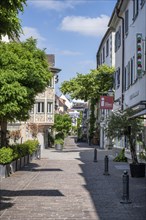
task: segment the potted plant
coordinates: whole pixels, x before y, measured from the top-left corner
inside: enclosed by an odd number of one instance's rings
[[[60,138],[56,138],[54,142],[55,146],[55,149],[58,150],[62,151],[64,142],[64,140]]]
[[[142,130],[142,120],[138,118],[132,118],[133,113],[134,112],[130,109],[125,110],[127,111],[121,112],[120,111],[112,113],[108,120],[108,127],[106,128],[106,132],[107,136],[113,138],[113,139],[116,138],[121,139],[124,135],[127,139],[130,150],[132,163],[131,161],[130,165],[131,177],[144,177],[145,175],[145,163],[140,163],[139,164],[136,150],[137,142],[137,136]]]

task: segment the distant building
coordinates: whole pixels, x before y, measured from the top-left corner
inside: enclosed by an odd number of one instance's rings
[[[20,130],[21,136],[21,142],[23,142],[29,139],[33,139],[35,136],[38,139],[41,146],[41,148],[47,148],[48,146],[48,132],[50,133],[54,124],[55,103],[55,85],[57,74],[62,70],[60,69],[55,67],[55,55],[51,54],[52,55],[47,55],[49,66],[50,64],[50,69],[53,75],[53,76],[50,81],[48,86],[44,92],[37,95],[35,99],[35,103],[30,113],[30,117],[28,121],[24,122],[17,122],[14,124],[10,124],[9,126],[9,130]],[[20,143],[20,138],[19,141]]]
[[[68,106],[66,104],[66,100],[59,97],[60,96],[55,95],[55,113],[59,114],[63,114],[68,112]]]

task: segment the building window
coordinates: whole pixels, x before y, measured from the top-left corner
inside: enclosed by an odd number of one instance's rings
[[[140,2],[141,6],[142,8],[145,2],[145,0],[141,0],[141,4]]]
[[[109,54],[109,38],[106,42],[106,58]]]
[[[115,83],[114,81],[115,86],[115,90],[117,90],[120,86],[120,68],[118,68],[115,73],[115,81],[114,79]]]
[[[127,82],[127,87],[129,88],[131,84],[131,79],[130,66],[130,62],[129,60],[127,67],[127,80],[128,84]]]
[[[103,47],[103,64],[105,61],[105,47]]]
[[[121,26],[119,26],[119,28],[115,35],[115,52],[120,48],[121,44]]]
[[[49,80],[48,87],[54,87],[54,77],[53,77]]]
[[[127,84],[126,79],[126,66],[124,69],[124,85],[123,88],[125,92],[126,90],[126,82]]]
[[[36,109],[37,111],[35,112],[40,113],[44,113],[44,102],[40,102],[36,103]]]
[[[128,35],[129,21],[129,10],[126,10],[125,15],[125,35]]]
[[[138,8],[139,4],[138,6],[139,2],[139,0],[133,0],[133,20],[135,20],[138,14],[138,12],[139,6]]]
[[[49,113],[53,113],[53,103],[52,102],[48,102],[47,105],[47,112]]]
[[[101,52],[100,59],[100,64],[102,64],[102,54]]]
[[[131,58],[130,63],[131,68],[130,66],[131,78],[131,84],[135,83],[134,82],[134,73],[133,62],[133,58]]]

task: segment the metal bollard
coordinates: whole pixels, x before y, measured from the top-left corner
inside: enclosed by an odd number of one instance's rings
[[[37,159],[41,159],[41,145],[39,143],[37,153]]]
[[[103,175],[110,175],[108,171],[108,164],[109,160],[107,155],[106,154],[104,161],[104,169],[105,167]]]
[[[97,150],[98,149],[94,148],[94,162],[97,162]]]
[[[127,171],[124,171],[123,178],[123,192],[122,201],[121,199],[120,203],[127,204],[131,203],[131,201],[129,199],[129,176]]]

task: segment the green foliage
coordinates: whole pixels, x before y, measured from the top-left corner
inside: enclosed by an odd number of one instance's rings
[[[56,132],[63,133],[65,135],[69,133],[71,129],[72,123],[71,117],[67,114],[55,114],[54,125],[54,126]]]
[[[4,147],[0,149],[0,164],[6,164],[10,163],[13,159],[13,150],[10,148]]]
[[[90,110],[91,111],[90,118],[90,125],[89,134],[89,138],[92,139],[94,134],[95,126],[95,120],[96,120],[94,112],[95,112],[95,106],[94,99],[91,99],[91,103]]]
[[[56,138],[58,139],[55,139],[54,144],[59,144],[63,145],[64,144],[64,140],[60,138]]]
[[[49,80],[52,75],[49,69],[47,58],[45,52],[41,50],[36,47],[36,40],[31,38],[23,42],[18,42],[20,43],[12,42],[8,43],[0,42],[0,93],[0,121],[3,135],[6,134],[6,127],[4,128],[3,124],[5,124],[9,121],[16,121],[14,120],[24,121],[29,118],[29,112],[35,102],[35,98],[37,94],[43,92],[48,84]],[[6,146],[4,141],[1,146]],[[2,141],[7,138],[2,137]]]
[[[55,135],[55,139],[64,139],[65,137],[64,133],[60,132]]]
[[[80,114],[78,118],[77,119],[77,135],[78,139],[80,139],[82,135],[81,130],[82,117],[83,113],[81,111]]]
[[[146,161],[146,150],[143,150],[143,151],[139,153],[139,158]]]
[[[27,149],[28,147],[28,152],[31,156],[38,148],[39,143],[38,140],[29,140],[25,142],[24,141],[24,145]]]
[[[18,18],[18,14],[19,12],[23,12],[23,10],[27,0],[1,0],[0,3],[0,19],[1,23],[0,28],[0,39],[2,35],[7,35],[11,38],[13,39],[18,38],[20,33],[22,33],[21,25],[20,23],[20,19]]]
[[[108,137],[112,138],[116,138],[120,139],[121,137],[125,135],[127,138],[129,143],[132,159],[133,163],[138,163],[136,152],[136,143],[137,135],[142,129],[142,125],[141,120],[137,118],[131,119],[132,114],[133,116],[133,112],[131,109],[128,109],[124,112],[115,112],[109,117],[108,122],[108,126],[106,129],[106,133]]]
[[[56,134],[55,137],[54,144],[57,145],[55,144],[59,144],[63,145],[64,143],[64,133],[60,132]]]
[[[32,107],[35,101],[35,96],[39,93],[44,91],[49,81],[51,74],[48,68],[48,64],[45,52],[41,50],[36,47],[36,41],[31,38],[25,42],[21,43],[12,42],[8,43],[0,42],[0,54],[1,52],[0,61],[0,102],[1,106],[0,111],[0,119],[5,117],[8,120],[24,120],[28,119],[29,115],[29,111]]]
[[[70,98],[80,99],[86,101],[92,99],[90,98],[99,99],[100,95],[106,92],[107,92],[111,87],[112,89],[114,68],[109,67],[105,65],[103,65],[98,68],[99,69],[92,70],[87,74],[83,74],[77,73],[77,76],[68,81],[64,81],[61,85],[61,87],[60,89],[63,94],[68,94],[72,97]]]
[[[124,147],[114,159],[113,161],[118,162],[127,162],[127,158],[125,156],[125,149]]]
[[[146,146],[144,142],[145,141],[141,141],[142,145],[142,148],[140,153],[139,154],[139,158],[146,161]]]
[[[0,148],[0,164],[5,164],[9,163],[14,160],[29,154],[32,155],[38,148],[38,144],[40,143],[36,140],[29,140],[27,141],[22,144],[20,144],[12,145],[8,147],[4,147]]]

